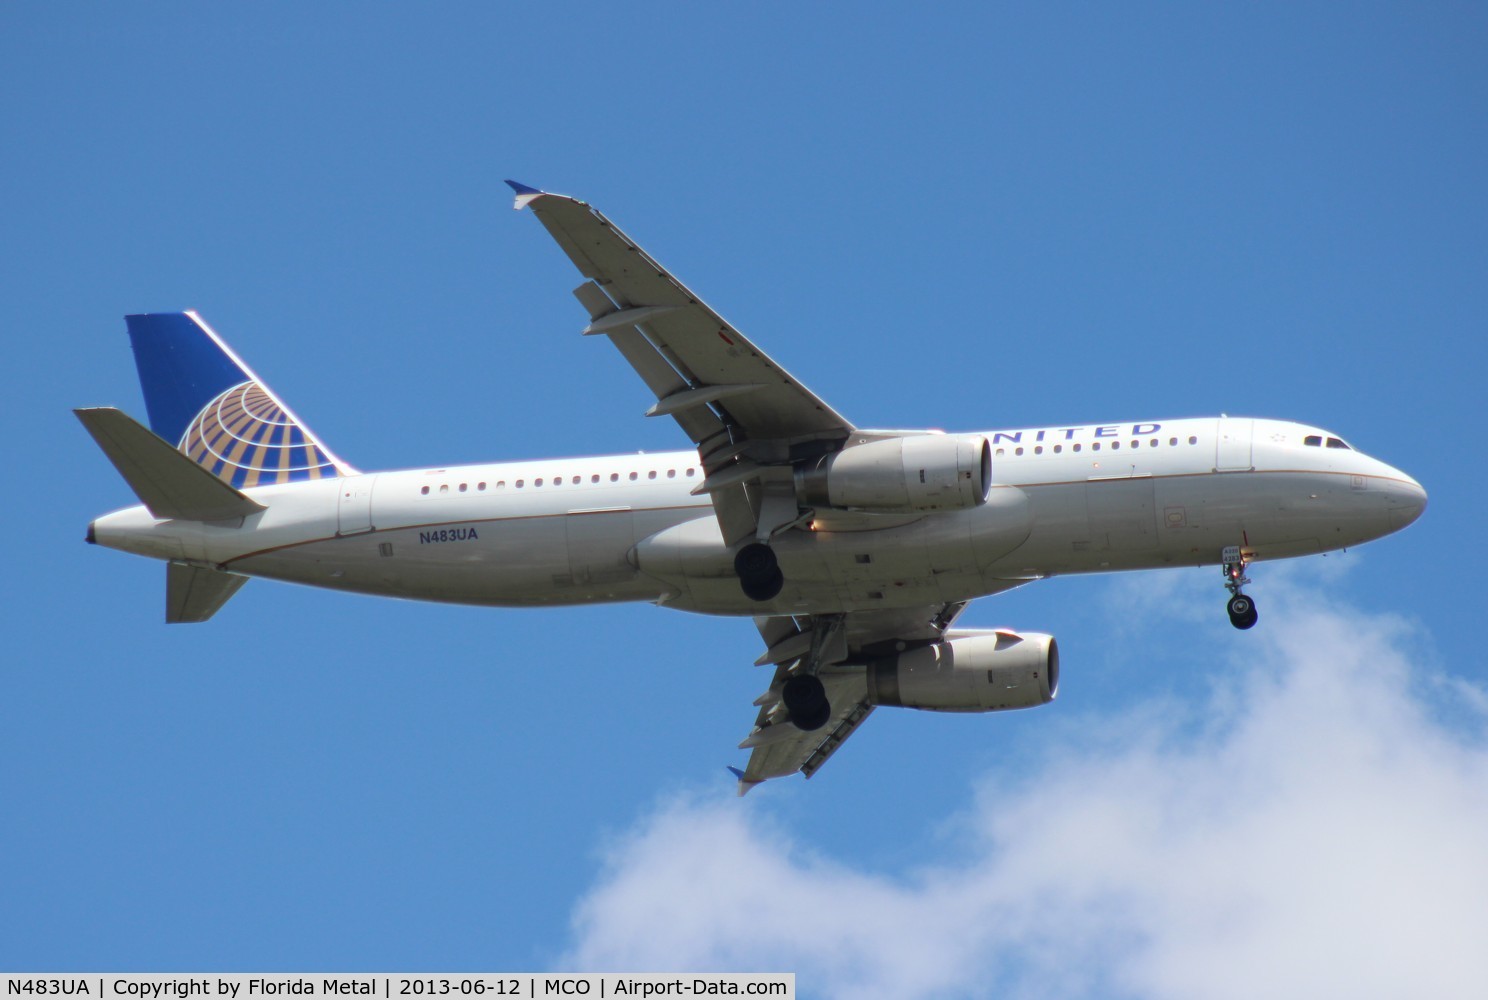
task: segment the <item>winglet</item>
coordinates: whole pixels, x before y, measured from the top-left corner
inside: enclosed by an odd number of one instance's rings
[[[738,796],[742,797],[755,786],[763,782],[757,779],[753,780],[746,778],[743,771],[736,767],[728,765],[727,770],[733,774],[738,780]]]
[[[511,179],[504,181],[513,189],[516,194],[513,206],[513,210],[521,210],[534,200],[547,193]]]

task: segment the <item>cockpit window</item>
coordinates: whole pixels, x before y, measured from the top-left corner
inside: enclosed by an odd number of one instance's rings
[[[1351,450],[1350,446],[1338,438],[1329,437],[1326,443],[1328,448],[1348,450]]]
[[[1319,447],[1323,445],[1322,437],[1317,435],[1311,435],[1304,438],[1304,445],[1308,446]]]

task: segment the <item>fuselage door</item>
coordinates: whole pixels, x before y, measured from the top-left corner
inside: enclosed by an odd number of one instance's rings
[[[1217,422],[1215,472],[1253,470],[1252,450],[1253,418],[1233,418],[1222,416]]]
[[[373,487],[377,477],[373,475],[343,477],[339,480],[338,535],[343,536],[368,532],[374,529],[371,519],[371,504]]]

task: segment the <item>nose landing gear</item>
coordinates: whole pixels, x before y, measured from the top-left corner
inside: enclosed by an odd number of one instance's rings
[[[1251,582],[1244,572],[1249,559],[1239,546],[1227,546],[1222,553],[1222,567],[1225,579],[1225,587],[1232,594],[1227,604],[1227,611],[1232,625],[1237,629],[1246,630],[1251,628],[1258,622],[1258,613],[1253,599],[1241,592],[1242,586]]]

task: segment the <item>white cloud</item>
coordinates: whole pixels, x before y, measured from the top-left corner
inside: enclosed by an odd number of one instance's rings
[[[602,880],[577,907],[567,967],[614,970],[796,970],[802,996],[1123,996],[1181,998],[1479,996],[1488,978],[1488,702],[1479,686],[1428,670],[1424,636],[1400,620],[1331,605],[1319,591],[1272,579],[1256,640],[1237,645],[1229,682],[1201,704],[1165,703],[1119,718],[1091,718],[1087,727],[1059,726],[1058,746],[1031,777],[985,777],[957,827],[962,833],[947,859],[899,877],[855,870],[808,849],[762,814],[766,788],[747,801],[681,798],[665,806],[612,848]],[[1435,708],[1449,695],[1463,724],[1449,725]]]

